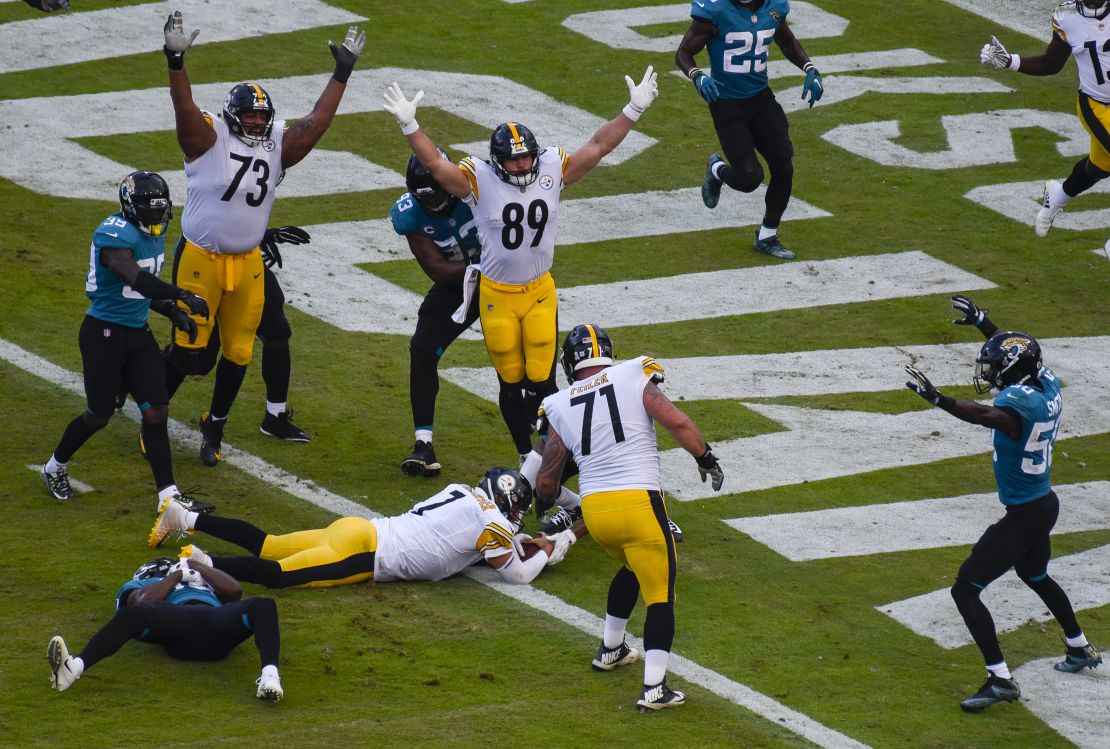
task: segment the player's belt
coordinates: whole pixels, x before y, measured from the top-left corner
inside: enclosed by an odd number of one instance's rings
[[[230,254],[210,251],[185,239],[185,250],[191,250],[207,260],[217,264],[217,272],[221,288],[226,291],[230,292],[235,290],[236,264],[251,258],[260,256],[260,251],[258,247],[242,253]]]
[[[523,293],[532,291],[546,284],[551,282],[550,272],[545,272],[542,276],[532,281],[522,284],[514,284],[501,282],[491,279],[484,275],[481,278],[481,285],[499,291],[511,293]]]

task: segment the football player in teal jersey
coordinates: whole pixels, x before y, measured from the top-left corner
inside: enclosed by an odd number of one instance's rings
[[[708,104],[724,155],[710,154],[702,186],[702,198],[708,209],[717,207],[722,184],[749,194],[763,183],[764,171],[755,153],[762,155],[771,174],[765,197],[765,212],[752,249],[784,260],[797,257],[779,241],[777,230],[792,193],[793,151],[786,116],[768,84],[768,57],[772,40],[787,59],[805,72],[802,96],[812,107],[823,95],[822,77],[785,20],[791,9],[787,0],[692,0],[691,23],[678,48],[675,61]],[[697,67],[695,56],[707,47],[711,69],[707,72]]]
[[[411,251],[426,274],[433,282],[419,309],[416,329],[410,341],[410,399],[415,435],[414,451],[400,463],[402,471],[411,476],[436,476],[442,471],[433,449],[433,426],[436,401],[439,389],[438,362],[450,344],[476,321],[479,315],[477,293],[471,294],[464,309],[463,277],[467,266],[478,262],[481,248],[471,210],[466,204],[446,191],[413,155],[409,160],[406,171],[407,192],[396,201],[390,210],[390,220],[395,231],[406,238]],[[440,149],[443,158],[450,158]]]
[[[979,596],[987,586],[1010,569],[1038,595],[1062,627],[1066,649],[1064,661],[1055,664],[1056,670],[1071,673],[1098,666],[1102,661],[1099,651],[1090,644],[1079,626],[1068,596],[1047,571],[1051,554],[1050,533],[1059,515],[1059,501],[1050,483],[1052,451],[1063,407],[1059,381],[1054,373],[1042,364],[1040,344],[1024,332],[1000,331],[983,310],[967,297],[955,296],[951,304],[961,315],[956,324],[976,326],[988,338],[976,360],[975,387],[980,394],[998,391],[992,405],[943,396],[919,369],[907,365],[906,370],[914,379],[905,385],[930,403],[967,422],[993,429],[994,472],[1000,500],[1006,509],[1005,516],[985,531],[959,570],[951,594],[986,663],[989,676],[977,693],[961,702],[961,709],[974,713],[999,702],[1017,700],[1021,693],[1002,655],[993,619]]]
[[[256,697],[266,701],[279,701],[284,695],[278,670],[280,639],[277,609],[274,600],[260,597],[242,598],[242,590],[238,582],[228,574],[196,560],[163,557],[143,564],[116,594],[116,614],[88,642],[80,653],[71,657],[62,636],[52,637],[46,654],[52,671],[51,687],[62,692],[98,662],[114,654],[129,640],[159,645],[173,658],[181,660],[208,661],[223,659],[238,645],[253,636],[260,655],[262,674],[256,681]]]
[[[173,477],[167,428],[168,400],[164,371],[158,347],[148,325],[149,308],[154,307],[190,336],[197,332],[189,313],[207,318],[208,308],[205,299],[157,278],[164,259],[164,235],[173,212],[167,184],[160,175],[139,170],[128,175],[119,187],[120,211],[103,220],[94,233],[90,249],[90,265],[85,287],[91,302],[79,332],[87,410],[71,421],[40,475],[48,491],[56,499],[69,500],[77,498],[68,479],[67,464],[72,456],[94,433],[105,427],[115,410],[117,394],[129,391],[142,412],[142,438],[160,500],[178,497],[198,511],[211,510],[212,505],[181,496]]]

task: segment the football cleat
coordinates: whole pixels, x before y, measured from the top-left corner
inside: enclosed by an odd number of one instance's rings
[[[640,713],[645,713],[650,710],[657,710],[681,706],[685,701],[685,696],[682,692],[670,689],[664,681],[654,685],[644,685],[640,699],[636,702]]]
[[[193,531],[187,528],[187,510],[184,505],[172,498],[168,498],[162,501],[159,514],[148,536],[148,547],[157,549],[170,535],[181,536],[191,535]]]
[[[757,236],[752,248],[757,252],[775,257],[780,259],[789,260],[796,258],[796,254],[781,244],[777,234],[762,240],[758,239],[758,231]]]
[[[310,438],[308,434],[294,424],[291,420],[293,409],[288,408],[279,415],[275,416],[267,411],[260,426],[261,433],[287,441],[298,442],[309,442]]]
[[[221,446],[224,426],[227,420],[213,420],[207,410],[200,418],[199,424],[202,440],[200,451],[200,456],[203,464],[210,467],[214,466],[222,459]]]
[[[559,508],[558,512],[544,519],[540,526],[540,530],[547,535],[551,536],[572,527],[578,521],[582,519],[582,512],[580,506],[569,511],[564,508]]]
[[[68,688],[80,677],[74,667],[73,660],[61,636],[55,636],[49,641],[47,657],[52,671],[51,680],[51,687],[59,691],[63,691]]]
[[[181,548],[179,556],[180,559],[190,559],[209,566],[213,566],[213,560],[211,556],[202,550],[199,546],[194,544],[188,545]]]
[[[1002,678],[990,674],[976,694],[961,701],[960,706],[962,710],[969,713],[978,712],[997,703],[1005,701],[1016,701],[1020,696],[1020,689],[1015,680]]]
[[[182,505],[186,510],[201,513],[212,513],[215,509],[215,505],[209,502],[198,499],[192,495],[197,489],[185,490],[189,494],[181,493],[174,494],[172,498]],[[161,510],[161,503],[159,503],[159,510]]]
[[[1054,670],[1070,673],[1076,673],[1085,668],[1093,669],[1103,662],[1102,656],[1099,650],[1091,644],[1081,647],[1066,646],[1065,660],[1054,665]]]
[[[412,476],[422,476],[431,477],[439,475],[442,467],[437,460],[432,443],[419,440],[415,442],[413,453],[402,461],[401,470],[406,474]]]
[[[40,474],[46,488],[49,494],[56,499],[63,500],[72,500],[77,498],[76,494],[70,486],[68,474],[64,467],[60,467],[56,473],[48,473],[44,464]]]
[[[279,676],[275,675],[264,674],[255,681],[257,686],[256,697],[261,700],[269,702],[279,702],[284,696],[284,692],[282,688]]]
[[[596,656],[591,663],[593,669],[597,671],[611,671],[621,666],[633,664],[639,660],[639,651],[635,648],[629,647],[624,641],[616,648],[606,648],[603,641]]]
[[[713,153],[708,157],[706,170],[701,189],[701,194],[706,207],[712,209],[716,207],[719,201],[723,181],[715,177],[712,170],[715,164],[724,161],[718,153]]]
[[[1035,218],[1034,225],[1035,232],[1038,237],[1046,237],[1055,219],[1063,209],[1064,203],[1055,204],[1052,200],[1053,189],[1061,187],[1057,180],[1049,180],[1044,183],[1044,189],[1041,200],[1041,206]]]
[[[673,520],[668,517],[668,523],[674,542],[678,543],[682,542],[684,536],[682,531]]]

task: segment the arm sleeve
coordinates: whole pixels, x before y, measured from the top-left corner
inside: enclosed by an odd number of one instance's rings
[[[528,560],[521,560],[514,552],[509,562],[497,569],[505,581],[513,584],[526,584],[531,582],[546,565],[549,557],[547,553],[541,549]]]

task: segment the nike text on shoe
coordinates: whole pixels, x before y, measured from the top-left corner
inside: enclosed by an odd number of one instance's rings
[[[559,508],[558,512],[544,519],[539,529],[544,533],[550,536],[570,528],[578,521],[582,519],[582,512],[580,506],[569,511],[564,508]]]
[[[210,467],[215,465],[222,459],[221,448],[225,420],[212,420],[209,412],[205,412],[200,418],[199,425],[202,438],[200,450],[200,456],[203,464]]]
[[[597,653],[591,664],[594,670],[601,671],[611,671],[619,667],[637,662],[639,658],[639,651],[635,648],[630,647],[623,641],[620,646],[613,648],[606,648],[602,642]]]
[[[411,476],[422,476],[431,477],[439,475],[442,467],[436,458],[432,443],[419,440],[415,442],[413,453],[402,461],[401,468],[404,473]]]
[[[54,474],[47,472],[44,465],[40,475],[49,494],[56,499],[63,500],[72,500],[77,498],[76,494],[70,486],[68,475],[65,468],[61,468]]]
[[[279,677],[275,675],[264,674],[258,678],[255,682],[257,686],[256,697],[261,700],[269,702],[279,702],[284,696],[284,694]]]
[[[685,696],[682,692],[670,689],[664,681],[654,686],[644,685],[640,698],[637,702],[637,706],[640,712],[644,713],[650,710],[657,710],[679,706],[685,703]]]
[[[1049,180],[1044,183],[1044,190],[1041,201],[1041,206],[1035,218],[1034,225],[1035,232],[1038,237],[1046,237],[1055,219],[1063,209],[1063,204],[1055,204],[1052,200],[1053,189],[1061,187],[1057,180]]]
[[[968,713],[978,712],[997,703],[1005,701],[1016,701],[1020,696],[1020,689],[1015,681],[1011,679],[1004,679],[996,676],[990,675],[975,695],[967,698],[960,703],[961,709]]]
[[[148,536],[148,547],[157,549],[171,534],[182,535],[191,535],[192,531],[186,528],[187,510],[183,505],[170,497],[162,502],[159,514]]]
[[[780,259],[789,260],[796,258],[796,254],[792,251],[782,245],[776,234],[762,240],[758,239],[758,235],[753,245],[753,249],[757,252],[775,257]]]
[[[47,654],[52,673],[51,678],[51,687],[59,691],[63,691],[72,685],[79,677],[72,667],[72,659],[62,637],[54,636],[49,643]]]
[[[276,416],[266,411],[259,430],[264,434],[288,441],[297,442],[310,442],[310,436],[291,421],[293,412],[291,407]]]
[[[1103,662],[1102,656],[1099,650],[1091,644],[1081,647],[1066,647],[1065,660],[1054,665],[1055,670],[1070,673],[1076,673],[1085,668],[1093,669]]]
[[[181,548],[179,556],[180,559],[190,559],[211,567],[213,563],[212,557],[201,549],[199,546],[193,545],[187,545]]]
[[[722,181],[715,176],[712,171],[715,164],[724,162],[720,155],[716,153],[712,153],[708,158],[706,171],[701,188],[701,192],[704,204],[708,208],[712,209],[716,207],[719,201],[721,191]]]

